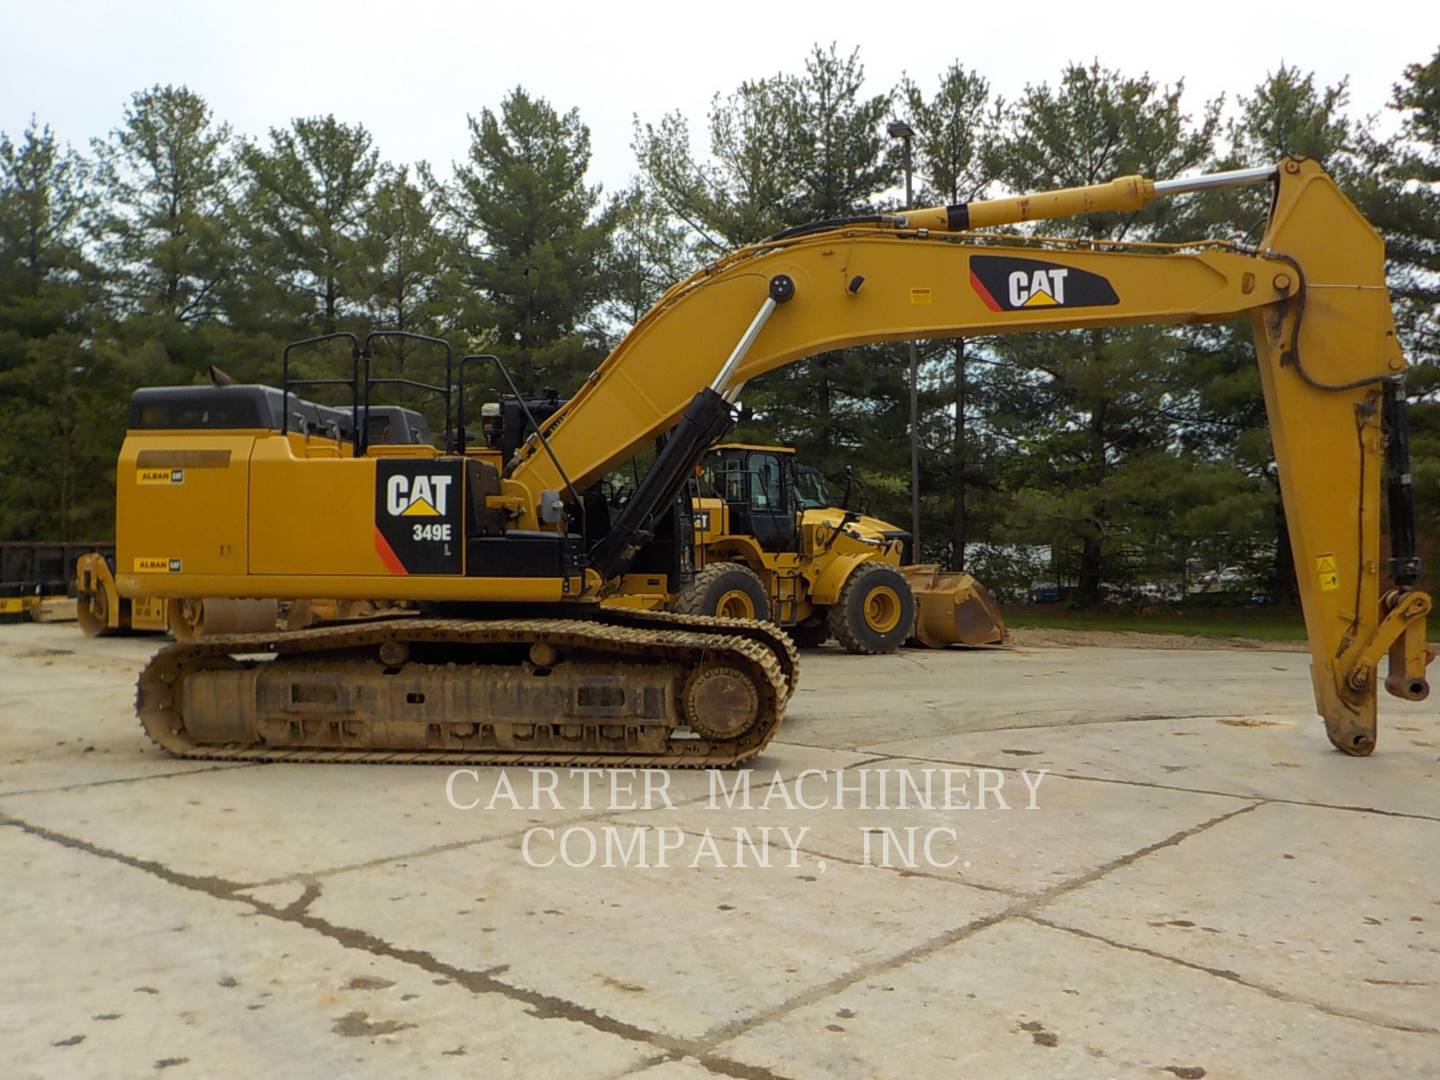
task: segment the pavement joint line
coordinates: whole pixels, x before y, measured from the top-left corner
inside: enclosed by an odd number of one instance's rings
[[[1173,847],[1194,836],[1258,808],[1264,803],[1257,801],[1180,830],[1161,840],[1127,853],[990,915],[981,917],[944,932],[891,956],[864,964],[823,984],[803,992],[761,1013],[711,1030],[702,1037],[708,1049],[713,1048],[801,1009],[835,995],[865,979],[906,966],[969,938],[982,931],[1012,918],[1022,917],[1070,892],[1084,887],[1153,853]]]
[[[459,840],[420,849],[314,871],[307,871],[280,876],[242,885],[245,890],[297,882],[318,881],[348,873],[363,871],[394,862],[414,860],[493,843],[515,840],[522,837],[534,827],[533,823],[492,836]],[[605,808],[575,817],[565,818],[564,826],[608,821],[617,811]],[[708,791],[704,794],[673,802],[675,809],[694,805],[712,798]],[[843,768],[854,768],[885,759],[878,756],[843,766]],[[786,776],[782,774],[782,782],[790,783],[806,768],[799,768],[795,775]]]
[[[1251,981],[1231,970],[1210,967],[1156,950],[1111,938],[1097,933],[1051,920],[1032,913],[1025,913],[1017,917],[1048,928],[1071,934],[1115,948],[1140,954],[1223,979],[1262,993],[1275,1000],[1308,1006],[1327,1015],[1353,1020],[1400,1032],[1433,1035],[1440,1034],[1440,1029],[1428,1026],[1404,1024],[1378,1014],[1337,1007],[1318,1000],[1286,992],[1264,984]]]
[[[1163,720],[1220,719],[1237,715],[1236,713],[1203,713],[1199,714],[1140,714],[1092,719],[1058,720],[1052,723],[1010,725],[1002,727],[989,727],[965,734],[984,734],[1020,731],[1039,731],[1121,723],[1152,722]],[[810,749],[879,754],[886,758],[915,757],[888,751],[882,748],[897,743],[914,742],[913,737],[870,744],[858,744],[842,747],[827,746],[823,744],[787,740],[788,745]],[[1257,717],[1294,715],[1284,711],[1248,712],[1243,715]],[[920,702],[925,707],[937,712],[940,706],[929,703]]]
[[[1354,805],[1314,802],[1277,796],[1199,788],[1192,788],[1155,782],[1074,773],[1045,768],[1046,776],[1085,782],[1108,784],[1244,800],[1258,800],[1262,802],[1320,809],[1334,810],[1424,821],[1440,822],[1440,815],[1434,815]],[[1008,772],[1033,772],[1044,766],[1031,767],[940,758],[923,758],[912,755],[892,755],[886,760],[908,760],[978,769],[990,769]]]
[[[700,1064],[709,1071],[738,1080],[788,1080],[787,1076],[765,1067],[745,1064],[710,1052],[705,1052],[693,1055]]]
[[[706,1067],[741,1080],[784,1080],[777,1074],[753,1068],[714,1054],[712,1046],[682,1037],[672,1036],[618,1019],[577,1003],[502,981],[498,978],[510,965],[500,965],[476,971],[444,962],[427,951],[401,947],[360,929],[340,926],[306,911],[321,889],[318,883],[310,883],[300,899],[282,907],[243,894],[244,885],[214,876],[196,875],[172,869],[159,862],[122,853],[1,813],[0,826],[13,826],[34,837],[146,873],[168,884],[221,900],[249,906],[263,916],[311,930],[341,946],[415,967],[433,976],[446,978],[474,994],[495,994],[526,1006],[529,1015],[541,1020],[556,1019],[579,1024],[605,1034],[655,1047],[665,1060],[689,1056],[705,1060]]]
[[[284,884],[317,882],[342,875],[371,869],[395,862],[406,862],[489,844],[513,840],[522,836],[535,826],[529,825],[491,836],[463,839],[419,849],[318,870],[304,871],[259,881],[243,886],[247,890]],[[602,813],[598,812],[567,820],[567,824],[592,822],[601,819]]]
[[[607,1074],[603,1080],[621,1080],[621,1078],[631,1076],[649,1069],[678,1059],[675,1055],[668,1053],[660,1053],[643,1059],[631,1066],[622,1067],[619,1071]]]
[[[43,794],[52,794],[112,785],[135,783],[215,772],[268,766],[273,762],[250,762],[218,763],[170,772],[122,777],[64,785],[0,792],[0,799]]]
[[[620,1077],[637,1075],[652,1067],[689,1057],[697,1061],[709,1072],[739,1080],[791,1080],[786,1074],[777,1073],[766,1067],[746,1064],[709,1052],[677,1051],[663,1054],[637,1063],[618,1074]]]

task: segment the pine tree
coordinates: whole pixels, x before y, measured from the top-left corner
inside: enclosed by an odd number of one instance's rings
[[[999,167],[997,148],[1002,104],[992,100],[988,81],[954,62],[941,76],[933,96],[927,98],[923,90],[907,76],[898,94],[906,120],[914,132],[916,170],[920,183],[916,202],[921,205],[954,204],[978,198],[993,180]],[[976,397],[984,389],[970,377],[966,340],[961,339],[922,348],[924,374],[949,357],[949,392],[944,401],[933,401],[934,394],[926,394],[922,413],[933,420],[922,428],[928,436],[938,425],[941,440],[949,434],[948,469],[943,489],[948,493],[949,566],[964,570],[966,546],[971,530],[969,491],[973,486],[988,487],[980,447],[969,425],[969,416],[980,408]],[[922,527],[922,537],[931,536],[934,530]],[[942,500],[926,499],[924,508]]]
[[[636,124],[633,144],[646,192],[688,232],[697,258],[708,260],[755,241],[800,221],[799,197],[787,162],[794,160],[793,136],[782,103],[789,90],[785,76],[744,82],[727,97],[714,96],[708,118],[709,160],[696,160],[692,152],[689,120],[678,112],[668,113],[656,124]]]
[[[86,164],[74,151],[60,145],[49,127],[32,122],[17,142],[0,133],[0,430],[0,533],[9,539],[89,539],[112,534],[114,457],[126,405],[90,348],[94,311],[94,275],[83,254],[83,223],[91,205]]]
[[[1168,497],[1192,465],[1171,453],[1168,426],[1158,422],[1173,381],[1177,335],[1161,327],[1122,331],[1094,330],[999,339],[993,350],[1008,369],[997,387],[1005,426],[1025,451],[1031,481],[1017,492],[1012,525],[1017,536],[1071,548],[1081,604],[1099,600],[1102,584],[1142,570],[1152,571],[1159,555],[1151,550],[1176,506]],[[1132,77],[1095,65],[1066,67],[1058,85],[1029,86],[1009,111],[1009,136],[1003,146],[1002,177],[1013,191],[1031,191],[1099,183],[1121,175],[1176,176],[1211,159],[1219,105],[1210,105],[1195,123],[1182,107],[1183,86],[1162,87],[1146,76]],[[1167,239],[1186,233],[1185,204],[1160,199],[1145,210],[1125,215],[1103,213],[1045,223],[1045,231],[1089,238]],[[1131,483],[1130,473],[1143,471],[1149,483]]]
[[[746,389],[744,402],[755,428],[795,445],[801,456],[834,475],[848,464],[857,468],[876,497],[875,511],[896,520],[909,520],[908,363],[905,347],[877,345],[821,354],[758,379]],[[812,48],[801,75],[783,78],[778,103],[784,143],[792,152],[781,166],[789,173],[788,224],[841,218],[874,212],[885,192],[900,180],[898,150],[888,143],[884,125],[893,105],[893,93],[867,93],[859,50],[841,56],[834,46]]]
[[[452,359],[458,359],[465,342],[452,331],[457,321],[460,302],[455,244],[442,225],[439,188],[423,164],[414,180],[408,167],[381,166],[372,204],[363,219],[352,275],[346,286],[359,325],[366,330],[396,330],[454,339]],[[401,375],[434,385],[445,385],[444,351],[434,344],[397,338],[379,339],[373,347],[384,362],[372,362],[372,374],[380,377]],[[443,406],[436,394],[392,385],[386,388],[383,400],[419,409],[426,414],[435,432],[444,427]],[[458,377],[458,368],[451,369],[452,380]]]
[[[350,285],[356,305],[369,327],[437,334],[442,330],[455,302],[452,266],[455,254],[450,239],[443,230],[434,182],[422,167],[417,184],[407,167],[382,167],[373,199],[363,221]]]
[[[517,87],[504,99],[497,113],[487,109],[469,120],[471,140],[466,164],[458,166],[449,198],[450,210],[464,244],[459,260],[465,285],[474,295],[463,316],[472,333],[493,327],[494,350],[511,366],[522,391],[535,392],[547,387],[563,392],[571,390],[603,358],[602,336],[591,320],[604,294],[611,219],[599,213],[600,190],[584,181],[590,158],[590,133],[574,108],[561,114],[548,102]]]
[[[1241,470],[1265,483],[1271,524],[1261,545],[1274,552],[1263,572],[1267,592],[1278,602],[1290,604],[1297,598],[1288,529],[1280,493],[1250,328],[1244,323],[1195,328],[1187,333],[1186,362],[1179,369],[1188,387],[1184,396],[1188,420],[1183,437],[1187,446],[1210,457],[1230,460]],[[1289,153],[1320,160],[1349,194],[1363,202],[1366,169],[1360,155],[1366,143],[1364,129],[1347,115],[1348,85],[1344,79],[1332,85],[1317,85],[1313,74],[1283,64],[1250,91],[1237,97],[1237,112],[1228,125],[1225,152],[1219,153],[1213,167],[1222,169],[1271,165]],[[1271,192],[1264,184],[1219,190],[1193,200],[1197,231],[1249,243],[1257,241],[1268,217]]]
[[[108,306],[110,345],[136,382],[187,382],[213,361],[216,341],[230,332],[220,324],[227,292],[233,287],[239,258],[234,213],[238,166],[232,153],[229,125],[215,122],[205,100],[187,88],[166,85],[135,93],[126,107],[122,126],[94,145],[101,212],[96,234]]]
[[[380,158],[364,125],[347,125],[330,116],[296,119],[288,129],[270,129],[268,148],[246,144],[241,153],[249,185],[245,207],[245,240],[249,250],[247,297],[241,307],[241,320],[254,329],[277,329],[296,335],[336,331],[349,305],[357,299],[351,293],[359,265],[359,248],[373,200]]]
[[[1439,48],[1427,62],[1407,65],[1393,90],[1390,107],[1402,116],[1402,128],[1396,138],[1366,146],[1370,171],[1360,197],[1361,208],[1385,237],[1389,283],[1401,341],[1411,365],[1405,376],[1411,402],[1410,414],[1412,466],[1421,547],[1432,587],[1436,579],[1435,543],[1440,534],[1440,315],[1440,168],[1440,52]]]
[[[1393,90],[1389,107],[1400,114],[1403,126],[1395,139],[1363,143],[1369,181],[1357,196],[1369,220],[1385,236],[1389,284],[1402,340],[1413,363],[1426,365],[1424,370],[1415,372],[1411,381],[1426,392],[1440,382],[1440,264],[1440,52],[1439,48],[1428,62],[1408,65]]]
[[[669,287],[685,278],[698,267],[685,227],[674,219],[651,191],[638,181],[614,199],[609,210],[614,226],[606,267],[606,290],[599,310],[611,336],[617,338],[642,317]]]
[[[708,119],[708,158],[698,161],[691,150],[689,125],[680,114],[669,114],[656,125],[636,125],[635,147],[645,189],[691,234],[694,251],[703,259],[760,240],[787,226],[872,212],[899,177],[897,157],[887,152],[884,123],[893,102],[891,93],[866,93],[859,52],[842,55],[833,46],[812,48],[801,75],[783,74],[742,83],[731,95],[715,97]],[[804,458],[833,473],[850,463],[860,468],[883,513],[907,516],[908,475],[906,362],[904,350],[882,345],[825,354],[775,371],[747,385],[741,404],[737,436],[794,444]]]
[[[795,178],[799,195],[794,213],[802,222],[855,215],[871,208],[878,195],[895,183],[897,159],[888,153],[883,125],[892,105],[892,94],[866,94],[864,85],[865,77],[858,49],[842,57],[833,44],[827,49],[813,48],[805,63],[804,75],[788,80],[788,92],[780,98],[780,110],[788,129],[787,141],[795,155],[785,165]]]

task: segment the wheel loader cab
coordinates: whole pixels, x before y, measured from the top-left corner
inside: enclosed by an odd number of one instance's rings
[[[792,552],[798,549],[797,515],[805,507],[797,480],[793,448],[727,444],[715,448],[707,457],[704,468],[707,481],[702,487],[702,493],[708,488],[727,505],[731,533],[753,536],[763,551],[771,552]]]

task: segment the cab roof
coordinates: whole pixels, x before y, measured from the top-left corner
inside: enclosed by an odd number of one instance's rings
[[[739,443],[723,443],[712,446],[711,451],[737,450],[771,452],[792,455],[796,453],[795,448],[785,446]]]

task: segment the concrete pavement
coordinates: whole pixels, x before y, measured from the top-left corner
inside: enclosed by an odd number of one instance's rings
[[[855,658],[829,649],[804,655],[801,684],[778,740],[749,774],[748,804],[732,774],[668,773],[645,800],[645,779],[490,770],[453,778],[441,767],[214,765],[173,760],[147,744],[131,714],[134,674],[158,642],[141,638],[88,641],[71,625],[0,625],[0,1076],[296,1076],[737,1077],[1414,1077],[1440,1072],[1440,730],[1433,705],[1384,701],[1379,750],[1363,761],[1332,752],[1310,710],[1306,656],[1274,652],[1054,647]]]

